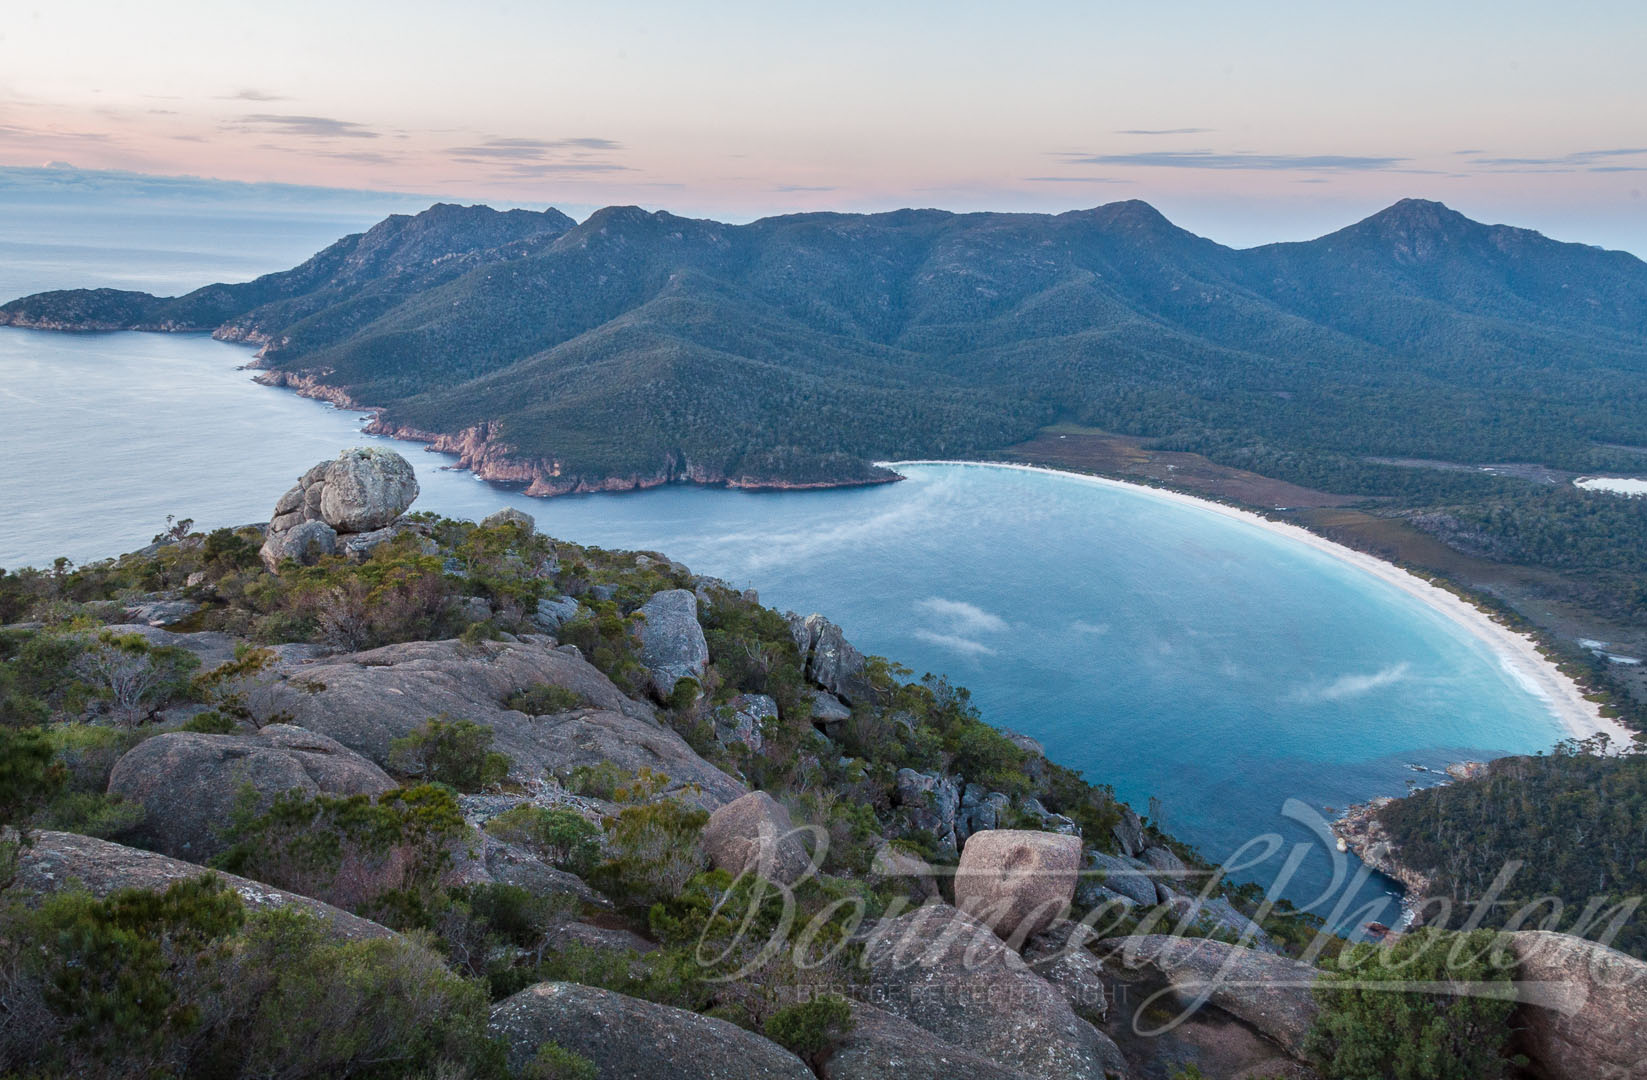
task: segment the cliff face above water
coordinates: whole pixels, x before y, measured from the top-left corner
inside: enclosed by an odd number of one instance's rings
[[[484,466],[547,493],[628,487],[667,480],[801,487],[886,479],[866,462],[895,457],[955,457],[1001,450],[1055,419],[1222,449],[1263,446],[1268,454],[1375,455],[1470,461],[1592,461],[1598,444],[1647,445],[1647,423],[1613,406],[1647,389],[1647,266],[1629,255],[1553,241],[1530,231],[1476,223],[1437,203],[1408,200],[1319,240],[1236,251],[1185,232],[1139,201],[1056,215],[902,211],[880,215],[804,214],[733,225],[612,206],[575,225],[565,215],[442,205],[344,239],[293,270],[171,298],[108,290],[45,293],[0,306],[0,324],[51,329],[201,330],[259,346],[258,364],[291,386],[379,410],[381,429],[462,442],[487,432]]]

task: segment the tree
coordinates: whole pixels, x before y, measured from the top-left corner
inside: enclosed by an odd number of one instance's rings
[[[1342,952],[1337,970],[1324,973],[1315,990],[1322,1009],[1305,1045],[1328,1080],[1491,1080],[1505,1076],[1511,1063],[1503,1055],[1510,1031],[1507,1021],[1516,1001],[1510,971],[1490,962],[1495,933],[1486,930],[1461,933],[1425,928],[1401,936],[1389,945],[1354,945]]]

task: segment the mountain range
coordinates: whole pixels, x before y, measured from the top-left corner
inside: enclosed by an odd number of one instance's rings
[[[168,298],[107,289],[42,293],[0,306],[0,324],[57,329],[199,331],[258,345],[264,380],[379,411],[375,428],[457,450],[480,474],[545,494],[690,481],[778,487],[870,482],[890,477],[874,460],[989,454],[1056,422],[1078,423],[1224,457],[1263,448],[1275,455],[1357,460],[1376,455],[1599,468],[1647,442],[1647,264],[1626,253],[1555,241],[1528,230],[1478,223],[1436,202],[1407,200],[1320,239],[1237,250],[1188,233],[1139,200],[1055,215],[906,210],[872,215],[809,213],[733,225],[611,206],[578,223],[563,214],[438,205],[342,239],[293,270]]]

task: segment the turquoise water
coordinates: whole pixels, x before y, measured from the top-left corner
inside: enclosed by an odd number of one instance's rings
[[[1545,704],[1526,691],[1484,643],[1405,593],[1305,545],[1210,511],[1074,477],[972,466],[907,466],[905,482],[872,488],[780,494],[683,487],[538,501],[479,482],[416,444],[393,444],[419,467],[421,508],[476,518],[507,504],[527,509],[548,533],[584,544],[660,550],[702,572],[757,588],[768,605],[830,614],[860,647],[968,686],[988,720],[1041,738],[1053,758],[1082,770],[1143,809],[1155,795],[1168,828],[1218,858],[1264,832],[1304,841],[1309,835],[1279,814],[1289,796],[1321,810],[1404,790],[1409,781],[1430,779],[1408,767],[1544,748],[1562,735]],[[308,464],[361,441],[360,416],[250,383],[247,350],[201,337],[124,334],[68,335],[0,330],[0,427],[16,450],[0,487],[10,517],[0,536],[0,565],[43,564],[58,552],[83,562],[147,543],[171,512],[211,526],[265,519],[274,499]],[[1318,846],[1288,896],[1303,900],[1328,879],[1330,856]]]
[[[1302,544],[1207,510],[1069,477],[966,466],[910,466],[904,483],[867,489],[777,494],[675,487],[624,495],[534,500],[481,483],[413,444],[394,444],[419,467],[421,508],[475,518],[510,503],[533,513],[546,532],[585,544],[660,550],[702,572],[757,588],[768,605],[830,614],[860,647],[968,686],[987,720],[1039,737],[1052,755],[1143,808],[1154,795],[1167,827],[1216,858],[1265,833],[1310,843],[1310,832],[1280,814],[1289,797],[1320,811],[1434,780],[1408,767],[1541,749],[1563,736],[1555,720],[1479,640],[1403,592]],[[201,337],[124,334],[66,335],[0,329],[0,433],[8,467],[0,475],[0,566],[43,565],[59,553],[83,562],[146,544],[171,512],[209,526],[265,520],[275,498],[311,463],[361,441],[360,416],[250,383],[247,350]],[[89,278],[152,287],[163,281],[189,284],[173,260],[176,248],[201,251],[200,267],[241,259],[245,275],[289,264],[287,232],[250,229],[235,241],[216,234],[183,237],[149,263],[131,253],[142,246],[87,247],[72,258],[54,245],[39,265],[10,265],[6,280],[68,276],[54,260],[79,258]],[[1327,846],[1317,843],[1285,894],[1303,902],[1327,885],[1334,864]],[[1390,898],[1378,879],[1353,890],[1358,902]],[[1282,862],[1278,855],[1249,875],[1267,882]],[[263,238],[264,249],[245,250],[245,237]],[[1393,909],[1360,918],[1394,921]]]

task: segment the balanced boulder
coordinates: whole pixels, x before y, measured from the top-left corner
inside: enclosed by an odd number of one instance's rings
[[[954,879],[955,906],[989,926],[1002,938],[1018,944],[1064,917],[1073,899],[1081,855],[1081,840],[1069,835],[1021,830],[989,830],[972,834],[965,843]]]
[[[680,679],[687,678],[701,682],[709,661],[708,645],[697,617],[697,599],[692,592],[676,589],[655,593],[639,610],[644,620],[640,628],[641,662],[648,670],[652,689],[661,701],[668,699]]]
[[[804,877],[811,865],[811,858],[786,809],[764,791],[754,791],[716,809],[703,829],[701,843],[712,864],[736,876],[748,870],[768,879],[789,885]]]
[[[261,556],[266,565],[275,571],[286,558],[299,558],[324,540],[324,534],[312,525],[322,524],[331,532],[334,551],[339,535],[371,533],[391,525],[416,500],[419,490],[413,466],[400,454],[372,447],[359,447],[342,452],[336,459],[312,466],[276,503]],[[311,526],[301,535],[297,531],[305,525]]]
[[[288,790],[310,795],[376,795],[397,786],[380,767],[325,735],[284,724],[272,724],[249,736],[172,732],[153,737],[137,745],[117,762],[110,775],[108,791],[140,803],[146,814],[130,835],[134,843],[201,864],[227,846],[220,833],[250,790],[260,809]]]
[[[813,1073],[797,1057],[768,1040],[722,1020],[580,984],[547,981],[527,988],[492,1007],[489,1031],[504,1043],[510,1075],[523,1075],[543,1044],[551,1042],[590,1061],[601,1080],[813,1080]]]

